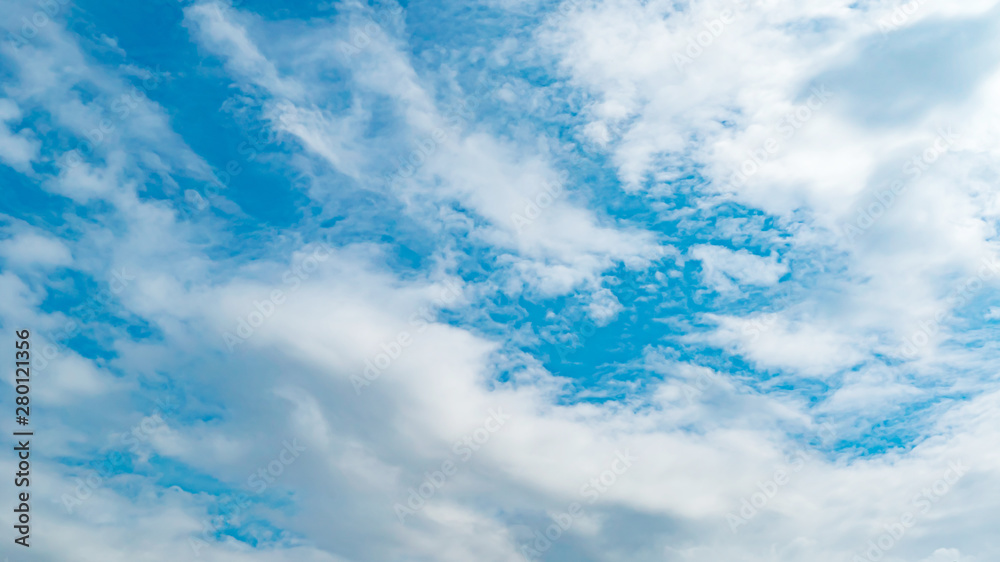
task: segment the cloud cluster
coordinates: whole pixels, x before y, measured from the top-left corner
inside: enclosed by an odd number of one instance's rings
[[[1000,508],[986,493],[998,480],[995,296],[998,60],[993,37],[1000,13],[994,0],[961,3],[580,0],[554,7],[532,2],[426,6],[343,2],[273,9],[204,1],[147,7],[171,32],[145,38],[101,10],[53,10],[0,0],[11,24],[0,54],[0,176],[13,194],[0,213],[0,317],[5,335],[28,325],[35,335],[39,446],[34,560],[579,561],[775,562],[852,560],[982,562],[998,556],[989,525]]]

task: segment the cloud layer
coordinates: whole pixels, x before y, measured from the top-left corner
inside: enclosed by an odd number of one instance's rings
[[[1000,484],[996,341],[998,124],[1000,5],[991,0],[959,3],[589,0],[419,4],[196,2],[107,5],[0,1],[6,24],[0,55],[0,175],[6,187],[0,214],[0,313],[4,338],[31,329],[35,429],[32,560],[407,561],[847,561],[986,562],[1000,556],[989,525],[1000,513],[988,490]],[[6,455],[0,469],[13,474],[16,459]],[[0,394],[14,398],[13,375]]]

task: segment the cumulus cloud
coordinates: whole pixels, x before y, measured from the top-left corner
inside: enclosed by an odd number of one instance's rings
[[[20,233],[4,241],[0,247],[0,253],[10,266],[16,266],[39,265],[45,267],[66,266],[72,264],[72,257],[70,251],[60,240],[29,231]]]
[[[774,286],[788,270],[786,265],[778,262],[777,256],[773,255],[766,257],[757,256],[745,250],[734,250],[724,247],[709,245],[698,245],[689,250],[690,257],[701,262],[703,279],[706,284],[721,292],[730,292],[737,289],[738,285],[761,286]]]

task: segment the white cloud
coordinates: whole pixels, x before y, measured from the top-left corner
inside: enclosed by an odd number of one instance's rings
[[[36,265],[49,268],[59,266],[69,266],[72,262],[72,257],[70,251],[59,239],[42,235],[36,232],[24,231],[0,242],[0,254],[10,265],[21,267]]]
[[[0,161],[22,172],[30,170],[31,163],[37,159],[40,144],[32,135],[30,130],[24,129],[15,133],[10,127],[9,123],[21,119],[21,113],[16,103],[9,99],[0,99]]]
[[[915,322],[946,309],[993,248],[993,74],[960,102],[931,116],[975,121],[952,156],[924,174],[865,239],[850,247],[832,230],[883,171],[899,169],[897,156],[934,139],[928,122],[870,129],[834,105],[824,108],[743,189],[693,194],[710,202],[758,206],[779,232],[762,236],[780,256],[697,242],[687,255],[702,262],[703,282],[721,291],[772,286],[801,261],[804,299],[772,312],[704,314],[709,330],[698,328],[620,368],[647,387],[620,400],[567,400],[572,380],[554,377],[534,359],[508,349],[510,335],[434,316],[442,309],[488,315],[494,287],[535,298],[582,292],[593,320],[608,323],[625,308],[599,278],[617,265],[640,270],[671,252],[656,233],[605,214],[586,185],[559,179],[556,140],[506,136],[481,123],[446,131],[411,177],[383,190],[438,247],[425,270],[395,272],[380,245],[344,243],[305,272],[312,231],[253,239],[253,257],[208,241],[230,241],[227,223],[187,216],[173,199],[139,194],[142,179],[159,174],[211,182],[208,167],[172,129],[166,111],[148,100],[79,166],[39,173],[48,192],[108,214],[101,219],[67,218],[73,243],[25,230],[2,242],[4,258],[23,265],[72,266],[93,279],[126,266],[136,277],[106,308],[116,321],[95,321],[86,334],[105,353],[91,360],[62,350],[37,398],[61,406],[46,422],[51,441],[38,455],[37,517],[47,525],[37,544],[39,560],[190,560],[191,543],[218,508],[219,499],[159,468],[180,464],[219,487],[247,493],[248,476],[271,464],[287,439],[307,446],[235,525],[259,542],[257,548],[228,535],[205,541],[200,557],[212,560],[514,560],[534,529],[546,527],[626,450],[636,458],[550,550],[551,559],[713,562],[835,562],[861,553],[957,460],[970,467],[885,560],[995,560],[998,549],[988,541],[999,508],[984,490],[996,486],[999,392],[985,373],[994,372],[991,343],[963,354],[938,355],[899,366],[890,350]],[[671,189],[643,181],[695,161],[717,182],[790,110],[812,73],[844,60],[875,32],[879,13],[846,3],[767,4],[769,12],[745,12],[680,76],[670,56],[730,4],[703,1],[682,12],[670,2],[581,3],[569,16],[555,17],[544,35],[572,83],[595,97],[581,128],[607,149],[627,187],[655,203]],[[357,20],[274,21],[210,3],[185,9],[194,42],[223,59],[239,86],[266,101],[262,116],[300,140],[289,163],[329,180],[335,172],[362,184],[379,160],[356,154],[395,154],[381,145],[416,147],[446,123],[437,76],[424,76],[395,35],[346,61],[335,47]],[[86,135],[106,101],[129,91],[120,75],[92,64],[54,22],[36,46],[12,55],[17,71],[9,90],[20,108],[30,100],[69,135]],[[107,477],[73,515],[61,503],[93,470],[58,461],[98,456],[153,409],[149,397],[160,392],[183,396],[186,408],[167,416],[134,456],[138,474]],[[41,310],[52,287],[14,269],[0,273],[0,310],[5,326],[32,323],[42,350],[66,317]],[[392,508],[456,453],[455,443],[476,432],[493,408],[511,416],[405,524]],[[460,243],[491,250],[490,279],[470,281],[450,306],[437,299]],[[736,535],[726,520],[799,450],[809,458]],[[676,358],[685,345],[708,345],[742,357],[758,369],[749,373]],[[324,103],[323,64],[349,71],[351,102],[341,107]],[[877,425],[919,433],[896,450],[868,453]],[[374,98],[401,121],[388,139],[367,136]],[[943,390],[971,398],[946,397],[917,424],[902,407]],[[232,353],[222,336],[244,321],[258,325]],[[320,208],[342,184],[317,182],[308,194]],[[833,443],[817,438],[818,415],[836,422]],[[796,384],[830,386],[814,405]],[[355,391],[370,362],[380,366],[370,385]],[[74,86],[86,80],[100,95],[80,97]],[[38,157],[54,161],[58,149],[40,144]],[[916,27],[944,17],[930,8]],[[670,293],[655,314],[683,299]],[[734,237],[757,227],[727,225]],[[523,212],[530,222],[519,227],[510,215]],[[272,48],[278,38],[292,37],[287,49]]]
[[[717,329],[704,338],[712,344],[726,348],[757,363],[762,367],[784,369],[810,376],[828,375],[852,366],[864,360],[866,356],[864,343],[856,338],[836,332],[834,326],[825,326],[802,320],[791,320],[785,314],[771,313],[748,318],[743,318],[709,315],[708,319],[718,325]]]
[[[707,245],[697,245],[688,250],[690,257],[701,262],[703,282],[720,292],[731,292],[737,290],[739,285],[766,287],[775,285],[783,275],[788,272],[788,265],[778,262],[778,257],[773,254],[767,257],[758,256],[745,250],[733,250],[721,246]]]
[[[362,108],[382,95],[396,103],[410,148],[392,182],[392,195],[402,202],[410,214],[430,228],[439,229],[442,210],[457,204],[470,210],[467,221],[484,223],[467,234],[511,252],[514,272],[522,272],[507,285],[517,288],[522,282],[546,294],[562,294],[588,281],[593,283],[602,271],[621,261],[639,268],[663,254],[652,233],[602,220],[571,199],[576,186],[566,184],[543,153],[521,147],[487,133],[453,125],[459,115],[434,104],[435,92],[420,78],[395,38],[381,34],[356,55],[345,58],[335,45],[366,29],[366,21],[345,7],[346,28],[331,22],[325,29],[335,40],[312,28],[299,31],[317,37],[318,44],[299,44],[308,59],[318,49],[331,54],[327,65],[339,69],[344,64],[351,73],[355,99],[351,110],[342,114],[324,107],[302,107],[294,96],[288,98],[275,80],[261,80],[247,68],[277,65],[263,60],[247,30],[240,27],[239,49],[221,46],[235,24],[226,19],[238,17],[213,5],[199,5],[187,10],[187,17],[202,27],[197,37],[207,47],[232,63],[235,77],[266,89],[265,103],[271,105],[268,115],[276,127],[296,138],[321,161],[354,178],[384,176],[385,172],[365,167],[364,151],[345,147],[368,146],[374,155],[384,141],[362,135],[362,124],[369,118]],[[309,85],[308,90],[321,91],[324,87],[313,66],[299,64],[300,74],[282,79]],[[280,62],[282,67],[295,67],[294,59]],[[381,190],[387,186],[380,184],[358,186]],[[319,199],[326,194],[311,194]]]
[[[601,289],[593,294],[591,302],[588,305],[588,312],[591,318],[600,326],[606,325],[614,320],[623,308],[621,304],[611,291],[607,289]]]

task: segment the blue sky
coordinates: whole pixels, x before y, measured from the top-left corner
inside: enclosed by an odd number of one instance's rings
[[[1000,508],[985,492],[998,484],[996,338],[1000,317],[997,177],[1000,6],[993,0],[949,4],[915,1],[609,0],[442,2],[1,2],[0,84],[0,332],[33,331],[34,529],[30,554],[3,547],[16,560],[422,561],[787,561],[986,562],[998,556],[989,525]],[[10,372],[0,394],[7,405],[15,395]]]

